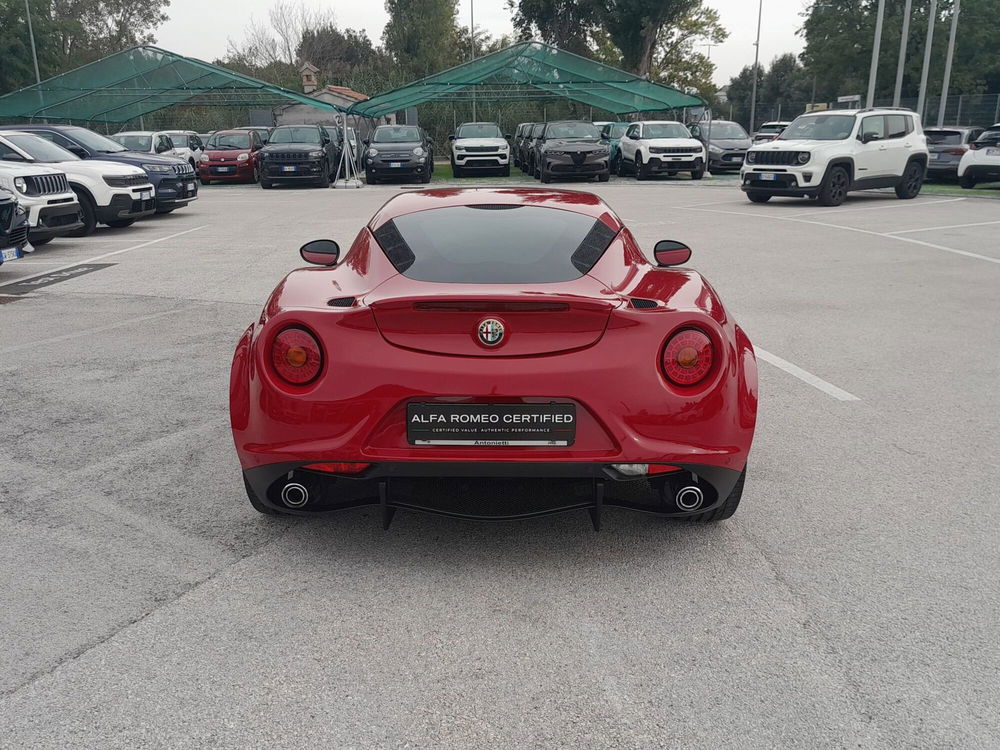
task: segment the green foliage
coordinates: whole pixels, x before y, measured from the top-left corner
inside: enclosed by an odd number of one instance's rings
[[[513,25],[520,40],[537,39],[582,56],[591,57],[595,32],[604,31],[599,23],[600,0],[508,0],[508,8],[514,12]]]
[[[458,46],[456,30],[457,0],[386,0],[385,5],[389,18],[383,32],[383,43],[386,51],[409,79],[421,78],[457,64],[464,59]]]

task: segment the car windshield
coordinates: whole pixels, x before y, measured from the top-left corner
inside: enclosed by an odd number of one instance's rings
[[[817,140],[826,141],[843,140],[849,138],[853,130],[856,119],[854,115],[810,115],[797,118],[783,131],[777,140]]]
[[[582,122],[578,123],[556,123],[549,126],[545,131],[545,138],[591,140],[598,140],[600,137],[600,131],[591,123]]]
[[[26,152],[34,160],[40,162],[55,162],[79,160],[79,157],[54,143],[38,136],[26,134],[8,134],[7,139],[22,151]]]
[[[620,124],[612,124],[609,128],[609,138],[618,139],[622,138],[629,125],[628,123],[624,123]]]
[[[239,133],[218,133],[211,136],[205,148],[215,150],[245,150],[250,148],[250,136],[248,132],[243,132]]]
[[[716,123],[711,123],[710,128],[711,136],[714,140],[716,138],[723,139],[746,139],[749,137],[745,130],[738,124],[733,122],[720,122]],[[707,134],[710,126],[706,124],[703,128],[703,133]]]
[[[977,138],[976,143],[988,143],[994,145],[1000,143],[1000,129],[996,130],[988,130],[984,132]]]
[[[481,123],[477,124],[464,124],[457,129],[456,134],[456,138],[502,138],[503,135],[500,129],[496,124],[488,123]]]
[[[377,143],[405,143],[420,142],[421,140],[419,129],[414,126],[384,126],[376,128],[372,138],[372,142]]]
[[[691,136],[687,129],[682,125],[678,123],[665,123],[661,124],[648,124],[643,126],[642,137],[648,139],[655,139],[662,138],[666,139],[673,138],[690,138]]]
[[[930,145],[959,145],[962,143],[963,133],[959,131],[949,130],[925,130],[924,132]]]
[[[101,153],[116,153],[128,150],[119,143],[99,134],[81,127],[71,127],[62,131],[64,135],[77,141],[85,147]]]
[[[570,211],[532,206],[504,205],[485,205],[476,207],[462,206],[427,210],[401,216],[385,224],[375,232],[376,239],[398,271],[411,279],[433,282],[489,284],[521,284],[569,281],[587,273],[602,255],[615,235],[614,231],[591,217]]]
[[[268,142],[272,144],[289,144],[293,143],[316,144],[320,144],[321,140],[319,130],[313,127],[277,127],[270,135]]]
[[[129,150],[144,152],[151,151],[152,136],[148,135],[136,135],[118,134],[112,137],[117,141],[125,148]]]

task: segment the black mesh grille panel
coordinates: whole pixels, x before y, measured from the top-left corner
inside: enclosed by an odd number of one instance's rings
[[[649,309],[658,307],[657,301],[643,298],[630,298],[630,306],[637,309]]]
[[[774,165],[789,165],[797,162],[798,152],[794,151],[755,151],[753,160],[749,162],[755,164]]]
[[[595,221],[594,225],[572,256],[573,265],[582,273],[587,273],[600,258],[617,233],[601,221]]]
[[[356,297],[342,297],[340,298],[330,299],[327,304],[332,307],[352,307],[356,301]]]

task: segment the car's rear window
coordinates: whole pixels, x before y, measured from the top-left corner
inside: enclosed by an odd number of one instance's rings
[[[951,130],[925,130],[924,132],[930,145],[958,145],[962,143],[963,132]]]
[[[532,206],[500,204],[432,209],[401,216],[379,227],[374,234],[389,259],[398,271],[412,279],[431,282],[516,284],[561,282],[578,278],[587,273],[600,258],[615,236],[615,232],[602,222],[572,211]]]

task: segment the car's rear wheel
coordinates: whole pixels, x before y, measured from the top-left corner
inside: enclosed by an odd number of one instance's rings
[[[835,166],[829,171],[824,179],[819,192],[818,200],[820,205],[832,207],[841,205],[846,198],[850,183],[847,171],[843,167]]]
[[[687,517],[684,520],[694,523],[711,523],[721,521],[730,518],[736,511],[740,503],[745,481],[746,469],[744,469],[730,494],[722,504],[715,509]]]
[[[771,199],[772,195],[766,193],[752,192],[748,192],[747,196],[750,201],[756,203],[766,203]]]
[[[83,224],[81,228],[70,233],[70,236],[77,237],[83,237],[88,236],[94,232],[97,226],[96,209],[94,202],[87,193],[79,191],[75,191],[81,208],[81,217]]]
[[[959,180],[960,186],[966,189],[974,189],[977,183],[976,179],[967,174],[962,176]]]
[[[904,172],[903,176],[899,183],[895,186],[895,192],[898,198],[903,199],[911,199],[917,197],[921,190],[924,179],[925,170],[922,164],[916,161],[911,161]]]

